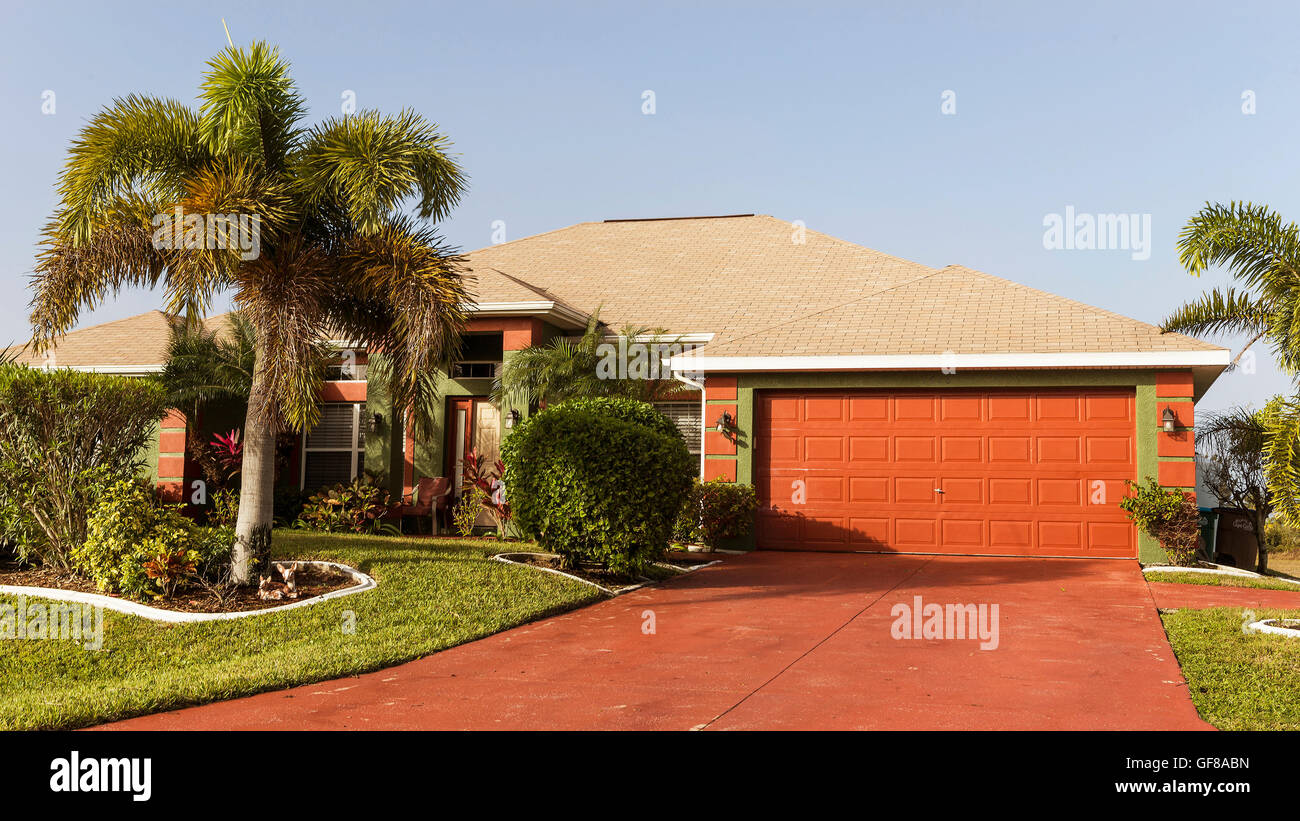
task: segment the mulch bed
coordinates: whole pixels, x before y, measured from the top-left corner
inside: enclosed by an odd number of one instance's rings
[[[331,567],[311,566],[300,566],[295,577],[299,594],[298,599],[264,600],[259,598],[257,586],[239,588],[218,597],[211,592],[200,588],[185,590],[168,600],[149,600],[142,603],[161,609],[182,612],[207,613],[235,612],[275,608],[351,586],[356,583],[350,575]],[[55,588],[88,593],[95,593],[128,600],[124,597],[99,591],[93,584],[77,576],[38,566],[20,567],[10,561],[0,562],[0,584],[35,587]],[[281,581],[279,572],[273,572],[273,581]]]

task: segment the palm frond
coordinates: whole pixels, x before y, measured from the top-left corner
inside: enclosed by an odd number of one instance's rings
[[[1226,205],[1207,203],[1187,224],[1180,234],[1178,244],[1180,260],[1188,272],[1198,276],[1210,266],[1225,265],[1235,279],[1250,287],[1258,287],[1280,275],[1294,276],[1300,269],[1300,230],[1295,223],[1285,222],[1279,214],[1265,206],[1259,206],[1246,202],[1232,202]]]
[[[446,372],[459,346],[468,317],[469,296],[463,277],[463,259],[431,229],[404,217],[388,217],[372,234],[357,234],[344,240],[336,253],[337,279],[325,308],[332,329],[387,357],[392,370],[388,388],[398,407],[415,407],[418,425],[432,425],[432,420],[424,411],[433,407],[437,383],[435,371]]]
[[[230,47],[211,60],[201,88],[201,132],[204,143],[213,154],[253,160],[265,169],[278,172],[283,170],[302,133],[298,124],[307,109],[292,80],[289,63],[281,57],[278,49],[259,41],[246,48]]]
[[[1300,526],[1300,398],[1288,398],[1279,396],[1270,401],[1261,414],[1261,420],[1264,430],[1265,477],[1276,511],[1292,526]]]
[[[60,203],[52,228],[58,239],[74,246],[89,240],[96,223],[101,221],[107,203],[134,192],[156,202],[169,202],[180,196],[186,176],[206,163],[210,156],[201,141],[198,114],[177,101],[133,95],[114,101],[112,105],[95,115],[74,140],[58,184]]]
[[[1256,334],[1267,331],[1271,314],[1268,305],[1257,296],[1228,287],[1222,290],[1216,289],[1205,292],[1199,300],[1185,304],[1162,321],[1161,326],[1162,331],[1202,335],[1242,332]]]
[[[439,220],[446,216],[462,196],[468,181],[464,172],[447,152],[452,143],[418,113],[408,110],[389,117],[370,110],[329,120],[313,129],[303,140],[303,148],[296,156],[296,169],[309,198],[314,202],[332,201],[342,208],[359,231],[370,234],[380,230],[386,218],[408,200],[415,197],[420,218]]]

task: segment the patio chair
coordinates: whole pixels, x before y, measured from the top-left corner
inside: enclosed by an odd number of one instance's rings
[[[408,516],[417,516],[417,523],[427,516],[433,521],[433,535],[438,535],[440,528],[440,517],[447,508],[449,499],[450,483],[448,477],[423,477],[419,480],[416,490],[406,498],[414,497],[410,503],[404,503],[398,508],[399,524]]]

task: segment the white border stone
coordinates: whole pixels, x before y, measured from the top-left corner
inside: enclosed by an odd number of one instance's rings
[[[366,591],[377,587],[377,583],[372,577],[346,565],[332,562],[295,560],[301,565],[326,566],[345,572],[357,583],[352,586],[283,605],[253,610],[217,613],[197,613],[177,611],[153,607],[137,602],[101,594],[33,586],[0,585],[0,594],[15,595],[86,604],[117,612],[166,623],[190,623],[236,619],[282,612],[321,603],[333,599]]]
[[[1254,632],[1285,636],[1291,638],[1300,638],[1300,628],[1296,628],[1284,627],[1278,624],[1279,619],[1266,619],[1259,621],[1253,622],[1247,625],[1247,629]]]

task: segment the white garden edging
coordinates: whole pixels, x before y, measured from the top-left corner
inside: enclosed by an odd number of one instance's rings
[[[1247,629],[1254,632],[1285,636],[1291,638],[1300,638],[1300,628],[1296,628],[1284,627],[1278,624],[1279,619],[1266,619],[1250,623],[1247,627]]]
[[[539,556],[551,558],[558,558],[557,554],[517,551],[493,555],[494,559],[508,564],[528,567],[532,569],[557,575],[594,587],[611,596],[617,596],[634,591],[654,582],[648,581],[615,590],[570,573],[525,562],[512,560],[507,556]],[[693,572],[704,567],[719,564],[719,559],[693,567],[684,569],[656,562],[657,565],[670,567],[682,574]]]
[[[1239,568],[1216,564],[1215,568],[1184,567],[1170,566],[1152,566],[1143,568],[1143,573],[1163,572],[1170,573],[1196,573],[1216,575],[1222,575],[1270,581],[1276,581],[1289,584],[1300,585],[1300,580],[1291,579],[1283,577],[1265,575]]]
[[[356,585],[280,606],[251,610],[220,613],[196,613],[176,611],[153,607],[138,602],[100,594],[34,586],[0,585],[0,594],[17,595],[86,604],[130,615],[167,623],[189,623],[236,619],[281,612],[317,604],[333,599],[366,591],[377,587],[377,582],[371,577],[347,565],[323,561],[297,561],[301,565],[326,566],[343,571],[352,577]]]

